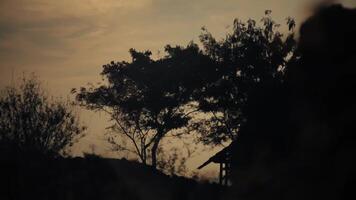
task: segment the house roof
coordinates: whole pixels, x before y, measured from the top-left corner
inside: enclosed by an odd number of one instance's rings
[[[208,159],[208,160],[198,167],[198,169],[201,169],[211,163],[211,162],[216,163],[224,163],[230,159],[230,152],[232,147],[234,143],[233,141],[232,143],[217,153],[213,156]]]

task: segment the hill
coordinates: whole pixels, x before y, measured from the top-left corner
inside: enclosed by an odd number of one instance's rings
[[[42,159],[24,159],[8,162],[1,167],[1,174],[4,192],[1,192],[0,199],[59,199],[63,200],[80,199],[127,199],[138,200],[142,199],[149,200],[153,199],[157,200],[192,199],[219,199],[223,189],[218,184],[200,183],[191,179],[175,176],[169,176],[148,166],[123,159],[111,159],[92,156],[84,158],[62,158],[50,160]]]

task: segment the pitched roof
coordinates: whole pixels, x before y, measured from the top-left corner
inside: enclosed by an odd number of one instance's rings
[[[233,141],[232,143],[217,153],[213,156],[208,159],[208,160],[198,167],[198,169],[201,169],[211,163],[211,162],[216,163],[222,163],[226,162],[229,158],[230,154],[230,151],[234,143]]]

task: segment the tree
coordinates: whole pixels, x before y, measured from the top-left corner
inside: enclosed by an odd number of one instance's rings
[[[192,43],[185,47],[176,47],[166,46],[165,50],[167,54],[166,56],[157,60],[151,59],[151,52],[147,51],[141,53],[131,48],[130,53],[132,58],[132,62],[113,62],[103,66],[103,70],[101,74],[107,79],[108,83],[97,86],[91,86],[87,88],[81,88],[80,91],[73,90],[78,101],[81,105],[93,110],[102,111],[108,113],[114,122],[110,129],[115,133],[119,133],[125,138],[129,140],[133,147],[133,150],[117,143],[113,138],[118,135],[109,138],[109,142],[115,143],[119,150],[125,150],[130,151],[136,154],[145,165],[150,155],[151,157],[151,164],[155,169],[157,164],[157,150],[162,139],[169,133],[176,137],[180,136],[179,130],[185,127],[190,119],[190,114],[194,112],[193,106],[189,105],[192,101],[191,90],[202,82],[196,74],[191,74],[191,70],[200,67],[202,63],[206,63],[206,66],[211,66],[211,59],[207,56],[203,55],[196,44]],[[208,76],[200,76],[205,79]]]
[[[207,144],[218,144],[236,139],[241,126],[248,120],[245,113],[245,109],[248,105],[249,96],[253,95],[266,85],[281,84],[284,80],[287,64],[294,53],[296,44],[294,37],[294,31],[295,23],[292,18],[287,18],[288,32],[284,35],[278,31],[280,25],[273,21],[270,15],[272,11],[265,11],[265,17],[261,19],[262,25],[251,19],[245,23],[235,19],[232,32],[227,34],[223,40],[218,41],[204,28],[200,38],[204,49],[204,53],[217,63],[216,73],[219,77],[211,82],[206,82],[204,86],[198,89],[196,96],[199,103],[199,108],[210,116],[209,117],[194,124],[196,129],[202,134],[201,140]]]
[[[36,156],[56,157],[66,153],[66,148],[72,145],[76,137],[82,136],[84,127],[80,126],[77,118],[70,108],[68,103],[50,100],[41,89],[40,84],[35,78],[28,79],[24,79],[22,84],[19,88],[9,87],[3,91],[0,97],[0,143],[4,151],[15,151],[21,154]]]
[[[355,164],[355,127],[356,97],[353,93],[356,87],[355,77],[356,73],[356,37],[356,26],[349,23],[356,20],[356,9],[345,8],[340,5],[320,6],[312,16],[302,24],[296,52],[296,58],[289,63],[283,86],[279,88],[264,89],[262,94],[254,98],[255,105],[249,106],[250,115],[236,143],[232,160],[232,166],[236,172],[233,181],[233,188],[234,194],[250,199],[266,198],[271,199],[287,199],[293,196],[297,199],[345,199],[354,196]]]

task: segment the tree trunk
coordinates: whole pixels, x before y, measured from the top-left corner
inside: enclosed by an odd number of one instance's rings
[[[145,166],[147,164],[146,160],[147,161],[146,151],[147,149],[145,146],[145,144],[143,140],[141,140],[141,150],[140,157],[142,161],[142,162]]]
[[[157,166],[157,152],[160,141],[162,139],[162,135],[164,134],[159,134],[157,138],[154,142],[151,150],[152,163],[151,163],[153,168],[155,168],[156,170]]]
[[[146,151],[147,150],[143,149],[141,155],[142,156],[141,159],[143,164],[146,165],[147,164],[146,161]]]

